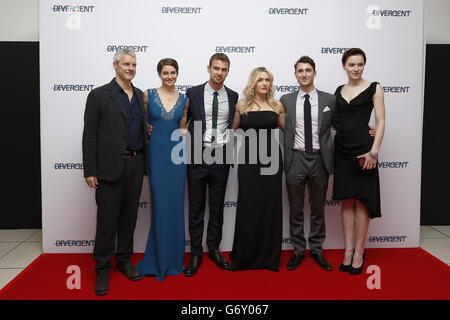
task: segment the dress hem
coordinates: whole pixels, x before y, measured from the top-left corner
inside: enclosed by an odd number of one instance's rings
[[[367,205],[366,205],[365,201],[361,199],[357,196],[353,195],[354,196],[342,197],[338,197],[333,195],[332,199],[341,201],[347,199],[354,199],[358,200],[368,209],[369,213],[369,218],[372,219],[378,218],[382,217],[381,213],[378,215],[373,214],[372,209],[371,211]]]

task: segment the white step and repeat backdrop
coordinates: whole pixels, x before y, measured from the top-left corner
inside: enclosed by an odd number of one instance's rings
[[[138,64],[134,85],[144,90],[160,86],[155,64],[164,57],[175,57],[181,67],[176,88],[181,91],[208,80],[207,65],[212,53],[225,52],[231,58],[231,69],[225,84],[241,94],[253,67],[264,66],[274,73],[277,98],[298,89],[293,65],[301,55],[309,55],[316,61],[318,75],[315,82],[318,89],[334,93],[337,86],[347,81],[341,65],[341,55],[348,48],[359,47],[366,51],[368,59],[364,76],[367,80],[380,82],[384,88],[386,107],[386,130],[379,163],[381,184],[382,218],[371,221],[366,247],[417,247],[419,243],[422,111],[423,107],[424,25],[424,0],[369,1],[365,0],[278,1],[272,0],[238,1],[187,0],[179,1],[113,0],[61,1],[40,0],[41,140],[43,236],[44,253],[63,253],[92,252],[95,237],[96,213],[94,193],[84,182],[81,144],[86,96],[91,90],[110,81],[114,76],[112,61],[114,51],[127,46],[136,52]],[[237,193],[237,171],[231,169],[224,206],[224,230],[221,250],[231,251],[233,239]],[[339,202],[332,200],[332,176],[326,206],[327,238],[323,246],[329,249],[344,248]],[[144,252],[150,225],[151,207],[147,177],[142,193],[135,237],[135,252]],[[287,194],[284,187],[283,249],[290,249]],[[187,202],[186,195],[186,252],[190,251]],[[305,232],[309,230],[309,209],[307,205]]]

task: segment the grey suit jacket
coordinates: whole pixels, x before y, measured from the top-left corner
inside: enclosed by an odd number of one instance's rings
[[[336,100],[334,95],[321,91],[317,90],[318,94],[319,116],[318,114],[320,152],[322,160],[329,174],[332,174],[334,170],[333,145],[331,131],[333,117],[336,107]],[[296,107],[298,91],[296,91],[282,96],[280,100],[286,111],[284,141],[284,166],[286,173],[289,169],[293,158],[293,151],[295,140],[296,114]]]

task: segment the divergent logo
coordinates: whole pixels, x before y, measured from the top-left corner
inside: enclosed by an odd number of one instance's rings
[[[249,53],[255,53],[255,48],[257,47],[251,46],[216,46],[216,48],[215,52],[220,53],[244,53],[242,54]]]
[[[409,162],[408,161],[405,161],[401,162],[378,162],[378,167],[381,168],[391,168],[395,169],[402,168],[407,168]]]
[[[269,8],[269,9],[268,13],[271,15],[305,15],[307,14],[309,9],[307,8]]]
[[[81,163],[54,163],[53,168],[56,170],[82,170],[83,168],[83,164]]]
[[[384,93],[408,93],[410,88],[409,86],[384,86],[383,89]]]
[[[300,88],[300,86],[298,85],[274,85],[276,93],[277,92],[283,92],[281,93],[290,92],[294,92],[299,90]]]
[[[148,46],[146,45],[141,46],[139,45],[108,45],[107,48],[107,52],[115,52],[121,49],[128,49],[133,51],[134,52],[147,52]]]
[[[405,242],[407,238],[407,236],[401,235],[397,235],[393,236],[370,236],[368,240],[370,241],[368,242],[390,242],[388,243],[397,242]]]
[[[176,84],[174,87],[176,91],[181,91],[183,92],[188,91],[186,90],[190,88],[194,86],[192,85],[180,85]]]
[[[412,11],[410,10],[373,10],[372,13],[373,16],[390,17],[409,17]]]
[[[167,14],[200,14],[202,9],[204,8],[200,7],[162,7],[161,10],[162,13]]]
[[[71,84],[55,84],[53,87],[53,91],[59,92],[78,91],[91,91],[94,87],[94,85],[89,85],[79,84],[75,85]]]
[[[228,208],[237,207],[237,202],[235,201],[227,201],[224,203],[224,207],[230,207]]]
[[[342,54],[349,50],[350,48],[332,47],[322,47],[321,49],[321,53],[324,54]]]
[[[56,240],[55,244],[53,244],[57,247],[87,247],[94,246],[95,242],[95,240]]]
[[[89,12],[89,13],[93,12],[93,10],[95,6],[89,6],[75,5],[77,6],[71,5],[54,5],[52,11],[55,12],[73,13],[76,12]]]

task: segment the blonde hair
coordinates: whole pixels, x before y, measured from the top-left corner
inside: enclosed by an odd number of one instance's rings
[[[245,97],[243,103],[242,114],[246,114],[251,108],[251,106],[255,101],[254,87],[263,72],[267,73],[269,77],[270,83],[268,91],[266,95],[266,99],[270,107],[278,114],[279,109],[277,101],[274,98],[274,93],[273,76],[271,72],[267,68],[263,67],[258,67],[253,69],[249,76],[248,83],[243,92]]]

